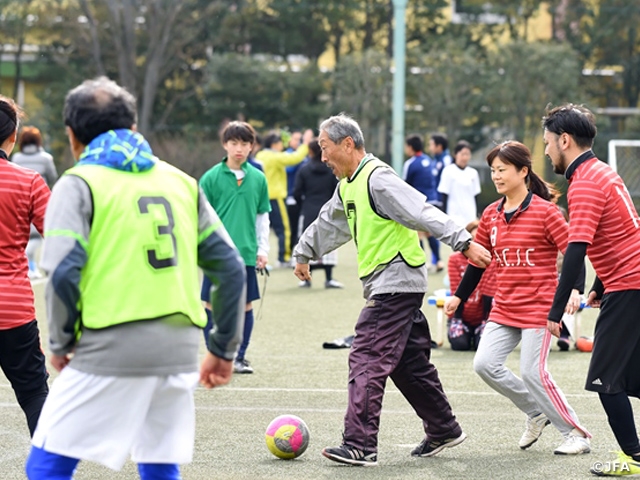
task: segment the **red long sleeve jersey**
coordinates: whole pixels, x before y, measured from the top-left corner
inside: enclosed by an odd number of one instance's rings
[[[568,226],[562,214],[556,205],[535,195],[530,194],[507,223],[503,207],[504,199],[493,203],[483,212],[475,240],[491,252],[496,266],[496,292],[490,319],[498,323],[519,328],[533,328],[546,327],[547,317],[557,285],[557,273],[556,262],[558,250],[565,252],[568,238]]]
[[[50,193],[49,189],[41,176],[37,172],[18,166],[0,158],[0,330],[14,328],[27,323],[35,319],[34,296],[28,276],[28,264],[25,249],[29,239],[30,226],[32,222],[39,231],[43,231],[44,216]]]
[[[611,167],[594,157],[581,163],[572,174],[569,180],[568,201],[570,219],[569,242],[584,242],[588,243],[587,254],[596,272],[607,292],[626,290],[640,290],[640,256],[638,250],[640,243],[640,219],[625,185],[619,175]]]
[[[482,295],[492,297],[495,295],[496,284],[495,271],[495,262],[492,262],[483,274],[481,281],[471,295],[464,304],[463,314],[462,319],[471,325],[479,325],[485,319],[483,306]],[[460,252],[455,252],[449,257],[448,264],[448,271],[450,287],[451,292],[455,292],[469,263],[468,259]]]

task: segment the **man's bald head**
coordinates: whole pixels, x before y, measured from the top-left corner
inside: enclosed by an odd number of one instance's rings
[[[87,80],[70,91],[66,98],[63,112],[65,125],[73,131],[76,137],[82,144],[87,145],[97,136],[110,130],[123,129],[131,129],[137,121],[135,97],[125,89],[106,77],[99,77],[92,80]]]

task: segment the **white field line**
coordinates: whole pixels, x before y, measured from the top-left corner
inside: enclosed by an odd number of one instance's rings
[[[306,388],[284,388],[262,387],[223,387],[215,392],[222,392],[226,391],[235,392],[256,392],[311,393],[339,393],[343,394],[348,391],[345,389],[328,389]],[[447,396],[457,395],[476,396],[499,396],[498,392],[486,391],[463,391],[445,390]],[[581,398],[588,398],[595,397],[594,393],[565,394],[566,397]],[[384,394],[400,394],[399,390],[391,389],[386,389]]]
[[[347,389],[338,389],[302,388],[285,388],[263,387],[221,387],[214,390],[218,393],[229,392],[253,392],[266,393],[270,392],[279,393],[338,393],[343,394],[347,393]],[[499,396],[498,392],[486,391],[465,391],[445,390],[448,396],[456,395],[471,396]],[[576,398],[588,398],[595,397],[595,393],[565,393],[565,397]],[[386,389],[384,394],[400,394],[399,390],[391,389]],[[6,383],[0,383],[0,387],[11,388],[10,384]],[[198,391],[205,390],[201,386]],[[0,406],[4,405],[0,403]]]

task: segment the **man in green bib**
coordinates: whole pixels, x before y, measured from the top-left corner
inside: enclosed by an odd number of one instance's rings
[[[195,432],[195,413],[193,393],[199,379],[208,388],[228,383],[232,373],[232,362],[243,328],[245,268],[236,248],[194,178],[155,157],[143,136],[135,131],[136,116],[135,97],[112,81],[103,77],[85,82],[67,94],[64,117],[72,153],[79,162],[56,183],[45,219],[45,241],[41,264],[49,274],[46,295],[52,365],[59,371],[38,423],[26,469],[29,479],[71,478],[80,459],[91,460],[118,471],[129,457],[136,462],[142,479],[180,479],[179,464],[191,462]],[[208,351],[198,374],[199,339],[207,319],[198,298],[198,266],[219,286],[210,300],[215,313],[216,327],[207,340]]]
[[[427,231],[457,251],[461,251],[478,266],[487,266],[491,260],[489,252],[471,239],[471,235],[436,207],[427,203],[425,196],[407,184],[386,164],[365,151],[363,134],[357,122],[342,113],[321,122],[318,140],[323,152],[322,159],[341,181],[333,197],[324,205],[317,219],[301,236],[293,255],[297,263],[294,273],[301,280],[310,280],[309,261],[320,257],[353,239],[357,247],[359,276],[362,281],[366,303],[355,326],[355,336],[349,356],[348,402],[342,446],[325,448],[322,453],[331,460],[351,465],[368,466],[377,464],[377,441],[382,401],[387,378],[391,378],[422,420],[426,436],[412,452],[413,456],[429,457],[463,442],[466,437],[456,419],[440,382],[436,368],[430,361],[430,333],[426,319],[420,310],[427,287],[427,272],[424,252],[420,246],[417,231]]]

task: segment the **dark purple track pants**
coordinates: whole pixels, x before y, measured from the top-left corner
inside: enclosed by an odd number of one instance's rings
[[[440,440],[459,436],[462,432],[444,392],[435,367],[430,361],[431,338],[426,318],[420,310],[424,293],[398,293],[392,294],[375,295],[368,300],[357,321],[354,340],[350,352],[349,361],[348,407],[345,417],[344,443],[367,452],[376,452],[382,402],[387,378],[391,378],[400,391],[423,421],[425,432],[430,440]]]

